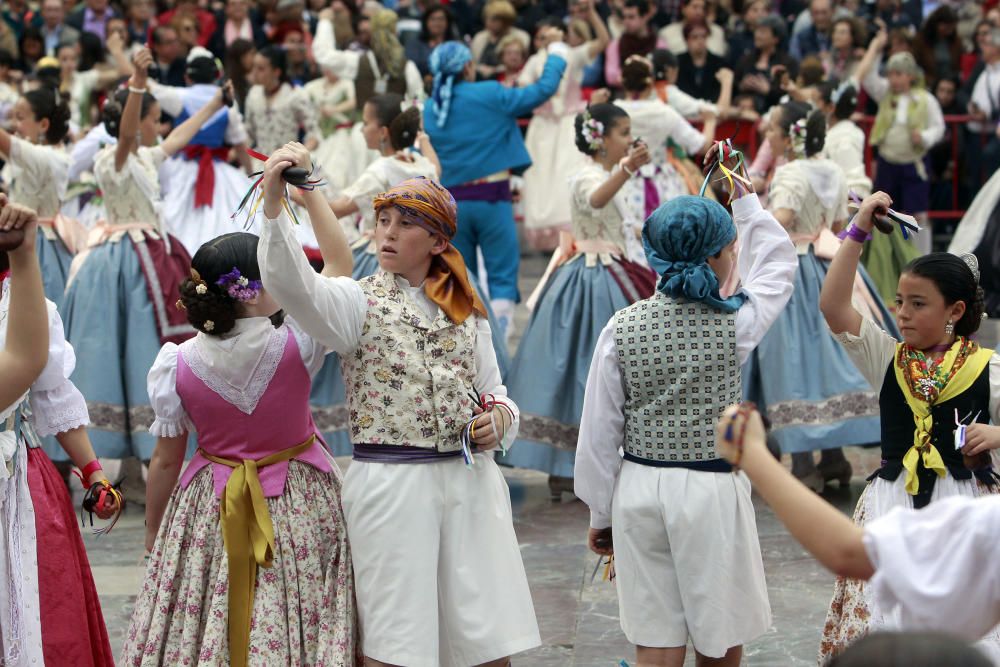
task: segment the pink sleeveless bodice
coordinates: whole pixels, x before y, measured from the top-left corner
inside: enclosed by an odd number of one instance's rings
[[[286,339],[282,356],[271,379],[252,412],[247,414],[226,400],[199,378],[185,359],[185,346],[181,347],[178,354],[176,388],[186,412],[195,426],[199,447],[211,455],[232,460],[260,459],[277,452],[301,444],[315,433],[316,439],[312,448],[295,458],[327,473],[332,470],[322,439],[314,424],[309,405],[311,380],[300,355],[298,345],[292,332],[286,328]],[[282,495],[289,462],[284,461],[259,469],[259,477],[265,496],[272,497]],[[228,466],[212,462],[214,489],[220,497],[232,471]],[[199,453],[195,454],[180,480],[182,488],[203,468],[211,463]]]

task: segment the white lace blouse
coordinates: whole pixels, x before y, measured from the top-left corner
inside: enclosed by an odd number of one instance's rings
[[[302,360],[311,378],[319,371],[330,350],[309,336],[288,316],[281,327],[275,328],[267,317],[240,318],[233,329],[222,337],[211,336],[202,332],[180,345],[169,343],[162,347],[148,375],[147,389],[155,419],[149,430],[156,437],[176,437],[196,429],[183,408],[176,386],[176,376],[178,353],[183,346],[186,363],[201,380],[227,402],[247,414],[251,414],[272,380],[285,348],[287,332],[289,328],[297,343]]]
[[[94,160],[94,174],[98,184],[103,192],[104,206],[111,224],[145,223],[152,224],[159,228],[159,215],[161,200],[159,169],[167,157],[162,147],[139,147],[136,153],[130,153],[121,170],[115,170],[115,146],[105,146]]]
[[[61,148],[47,145],[36,145],[18,137],[12,137],[9,164],[11,176],[11,200],[34,209],[41,218],[50,218],[55,216],[59,211],[67,190],[71,160],[69,154]]]
[[[63,324],[56,307],[51,301],[47,301],[49,324],[49,348],[48,361],[42,372],[32,385],[29,394],[30,406],[33,414],[32,422],[38,435],[42,437],[62,433],[90,423],[86,402],[81,393],[69,379],[75,367],[75,354],[72,347],[65,338]],[[3,281],[0,299],[0,349],[5,345],[7,330],[11,280]],[[3,406],[4,414],[9,414],[11,406]]]

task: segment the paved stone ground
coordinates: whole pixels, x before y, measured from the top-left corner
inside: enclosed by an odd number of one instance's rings
[[[514,665],[538,667],[615,667],[622,658],[634,663],[632,650],[621,633],[613,584],[589,580],[597,558],[584,546],[589,518],[586,507],[567,493],[559,503],[550,501],[545,475],[531,471],[506,469],[505,474],[510,486],[516,528],[542,634],[543,647],[514,658]],[[758,525],[774,619],[771,631],[747,647],[745,665],[792,667],[814,665],[820,632],[832,590],[833,578],[794,542],[763,503],[756,502]],[[143,576],[142,560],[143,524],[142,508],[134,504],[109,538],[85,537],[114,649],[119,653],[136,593]],[[878,464],[878,450],[851,449],[848,454],[856,470],[850,489],[829,492],[826,497],[850,514],[868,472]],[[546,260],[543,256],[527,256],[522,267],[523,295],[527,295],[543,270]],[[516,319],[519,332],[527,322],[527,311],[521,308]]]

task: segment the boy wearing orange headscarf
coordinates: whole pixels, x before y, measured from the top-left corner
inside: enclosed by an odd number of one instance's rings
[[[469,283],[464,261],[450,241],[457,229],[456,204],[449,191],[436,182],[421,178],[406,180],[375,199],[375,241],[381,272],[361,280],[320,277],[309,265],[281,203],[282,184],[273,174],[293,165],[309,166],[309,155],[295,146],[275,152],[265,167],[264,217],[258,255],[264,286],[306,332],[340,354],[347,393],[354,458],[344,482],[343,505],[352,549],[366,664],[423,667],[509,664],[509,656],[541,644],[513,525],[507,485],[488,451],[514,441],[519,414],[501,381],[484,307]]]

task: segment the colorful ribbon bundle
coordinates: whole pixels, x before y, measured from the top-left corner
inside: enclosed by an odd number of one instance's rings
[[[263,170],[250,174],[249,178],[256,179],[243,197],[236,211],[232,214],[231,219],[235,219],[238,214],[245,208],[256,191],[260,190],[248,212],[244,227],[248,229],[263,199],[263,192],[261,186],[263,179]],[[290,167],[283,172],[282,177],[287,183],[306,191],[311,191],[326,184],[322,179],[309,177],[314,172],[307,172],[302,168]],[[300,223],[286,196],[282,200],[282,206],[296,225]],[[255,159],[266,162],[270,157],[248,148],[246,153]]]
[[[602,565],[604,565],[604,571],[602,575],[602,581],[614,581],[615,577],[614,562],[614,556],[612,555],[606,559],[602,556],[600,557],[593,571],[590,580],[592,584],[596,577],[596,576]]]
[[[745,167],[744,155],[733,146],[731,139],[727,139],[716,143],[718,154],[717,158],[713,159],[706,169],[706,176],[700,189],[699,196],[704,196],[709,186],[713,174],[718,170],[722,172],[724,178],[729,184],[730,194],[727,203],[731,204],[736,195],[736,181],[741,182],[748,190],[752,187],[750,181],[736,172],[740,169]],[[734,169],[730,169],[725,165],[726,161],[734,158],[738,160]]]
[[[81,526],[86,525],[83,514],[84,510],[89,514],[90,524],[95,535],[104,535],[110,533],[124,511],[125,501],[119,490],[122,480],[113,486],[106,478],[88,487],[81,506]],[[109,524],[99,528],[94,528],[94,515],[99,509],[112,504],[116,505],[117,509]],[[74,474],[85,484],[84,477],[78,472],[74,470]]]
[[[468,394],[477,406],[481,408],[483,414],[489,414],[495,407],[506,413],[513,424],[515,416],[513,410],[503,401],[499,399],[493,394],[482,394],[474,389],[475,393]],[[472,454],[473,442],[475,438],[476,423],[481,415],[475,415],[464,427],[461,435],[462,455],[467,466],[471,467],[474,462]],[[498,432],[495,419],[491,415],[490,424],[494,436],[502,453],[506,454],[509,444],[508,429],[504,427],[502,435]]]
[[[895,222],[899,227],[904,239],[909,239],[909,232],[918,233],[922,230],[917,221],[914,217],[906,214],[900,213],[890,208],[884,216],[877,215],[873,216],[873,224],[880,231],[886,234],[891,234],[893,228],[891,222]],[[862,198],[852,190],[848,195],[850,208],[859,209],[862,202]],[[838,234],[839,238],[844,239],[850,232],[846,229]]]

